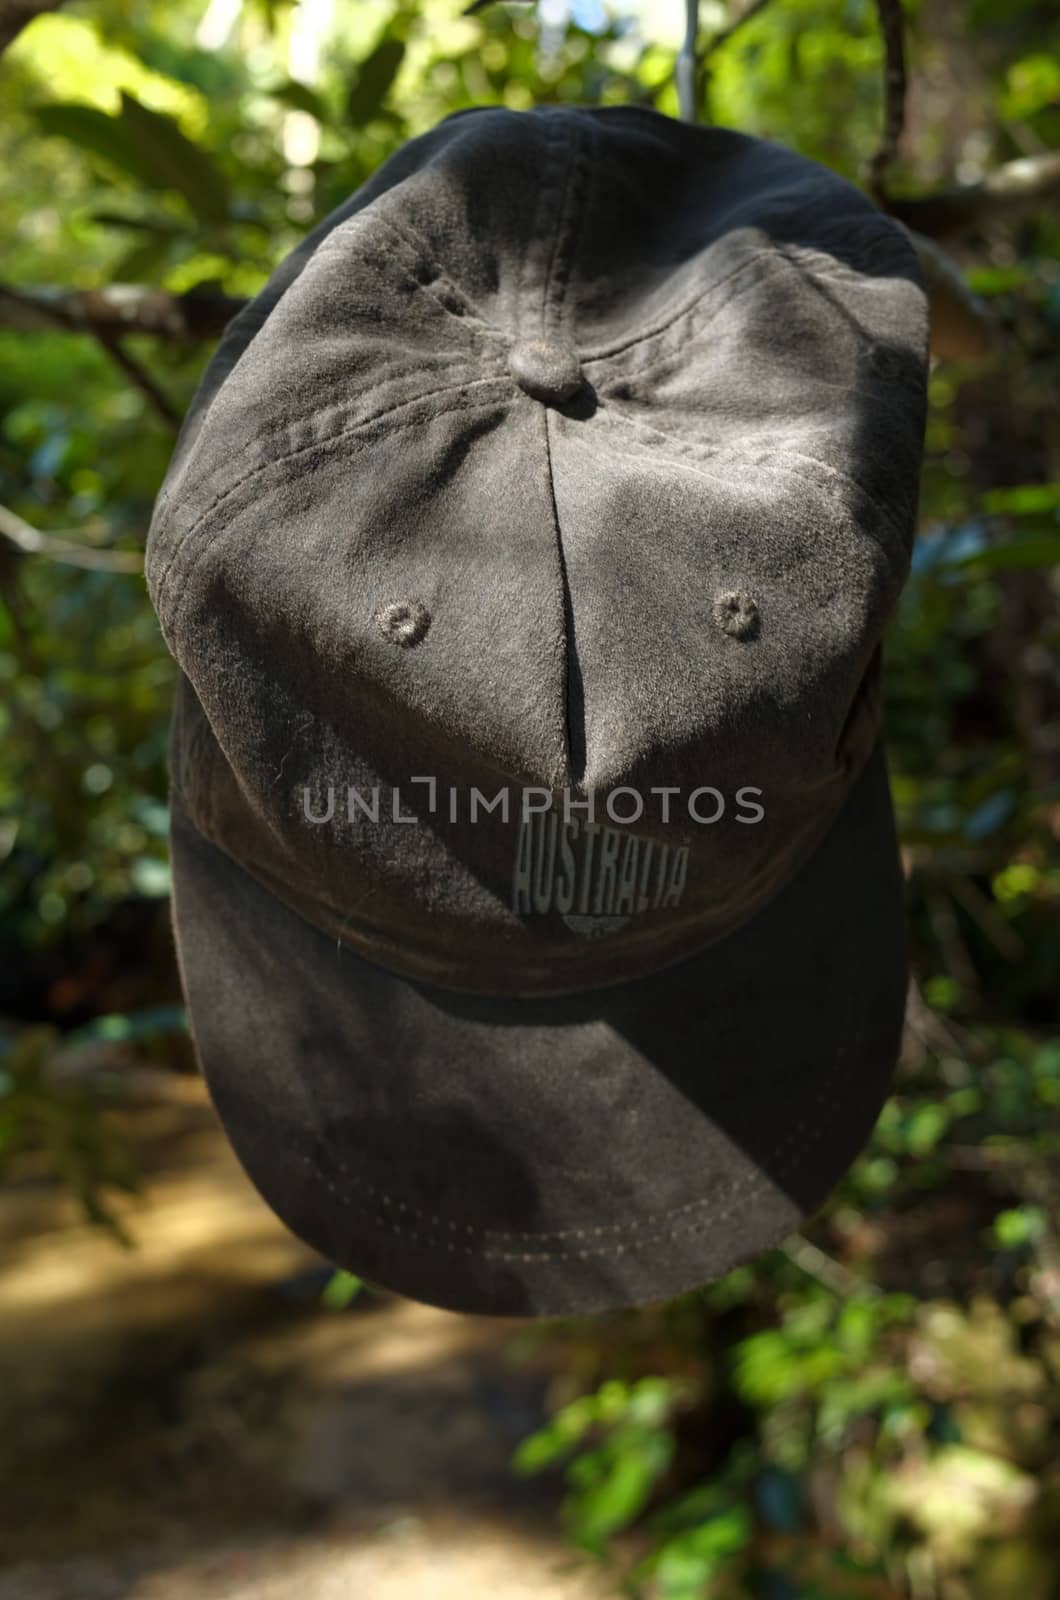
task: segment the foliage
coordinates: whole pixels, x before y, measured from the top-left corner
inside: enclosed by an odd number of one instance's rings
[[[1057,220],[1045,211],[983,227],[958,247],[961,266],[1004,332],[1005,354],[990,367],[935,366],[914,570],[887,642],[886,725],[905,858],[915,979],[901,1078],[867,1149],[804,1237],[667,1308],[535,1331],[563,1363],[554,1416],[517,1454],[520,1471],[564,1471],[568,1529],[633,1594],[665,1598],[898,1594],[954,1600],[1044,1600],[1054,1592],[1060,1481],[1060,1218],[1056,1185],[1060,1062],[1054,1029],[1060,898],[1056,567],[1060,550]],[[680,18],[645,5],[489,6],[469,19],[450,0],[339,2],[331,28],[313,33],[313,4],[248,0],[226,36],[203,0],[118,0],[40,17],[5,55],[0,207],[9,282],[95,288],[119,281],[252,294],[289,248],[407,138],[472,103],[638,102],[676,111],[671,69]],[[0,539],[0,1012],[12,1018],[0,1064],[0,1172],[41,1159],[63,1175],[93,1217],[114,1223],[107,1196],[136,1182],[107,1094],[73,1070],[93,1016],[97,1049],[124,1033],[142,1055],[161,1054],[179,1021],[170,970],[157,992],[114,992],[91,974],[120,916],[166,893],[165,746],[173,672],[138,577],[22,556]],[[99,550],[139,550],[173,434],[149,393],[90,336],[0,331],[0,501],[30,523]],[[913,88],[896,187],[911,194],[1058,146],[1060,82],[1043,6],[987,0],[921,0],[907,6]],[[713,118],[789,143],[858,181],[879,134],[881,49],[871,0],[771,0],[709,57],[702,99]],[[189,400],[208,349],[131,337],[124,344],[179,413]],[[705,34],[726,23],[722,0],[703,0]],[[339,1274],[325,1293],[337,1306],[359,1291]]]
[[[111,1189],[129,1192],[136,1188],[137,1172],[133,1150],[113,1126],[99,1115],[98,1092],[75,1078],[63,1079],[55,1029],[29,1028],[0,1050],[0,1179],[9,1170],[17,1156],[40,1152],[78,1198],[88,1219],[109,1228],[122,1243],[129,1242],[121,1223],[106,1202]]]
[[[361,1280],[353,1274],[346,1271],[336,1270],[331,1275],[321,1295],[321,1303],[330,1310],[344,1310],[359,1296],[363,1288]]]
[[[577,1393],[516,1453],[517,1468],[537,1472],[571,1456],[565,1509],[575,1540],[588,1550],[607,1550],[607,1537],[637,1530],[616,1556],[631,1593],[657,1600],[760,1592],[752,1585],[812,1573],[826,1595],[856,1570],[892,1585],[878,1593],[1006,1594],[975,1579],[1011,1563],[1028,1600],[1052,1596],[1060,1474],[1060,1262],[1055,1175],[1060,1144],[1060,1043],[1038,1044],[1023,1034],[982,1032],[975,1043],[987,1051],[972,1068],[963,1056],[927,1059],[888,1104],[867,1147],[810,1231],[811,1235],[658,1312],[614,1318],[603,1332],[571,1321],[549,1335],[569,1348]],[[938,1290],[938,1245],[962,1251]],[[958,1212],[935,1243],[933,1212],[947,1204]],[[726,1436],[705,1443],[699,1434],[721,1418]],[[634,1376],[646,1361],[680,1376]],[[1010,1557],[999,1556],[999,1536],[1009,1537]],[[593,1388],[593,1375],[622,1371]]]

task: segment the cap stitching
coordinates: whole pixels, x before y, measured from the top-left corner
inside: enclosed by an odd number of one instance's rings
[[[474,347],[477,335],[484,335],[487,341],[502,346],[507,342],[503,333],[483,318],[469,298],[437,265],[427,243],[418,234],[406,233],[387,217],[368,208],[355,213],[333,229],[307,257],[296,276],[258,322],[251,337],[241,347],[238,357],[211,398],[209,410],[219,398],[225,384],[290,292],[311,266],[323,256],[348,246],[353,229],[358,225],[379,223],[397,239],[421,262],[439,271],[437,280],[464,306],[464,313],[459,315],[448,306],[432,284],[423,283],[403,266],[406,278],[419,290],[427,295],[438,308],[453,321],[464,326],[473,325],[469,330],[469,343]],[[281,428],[258,435],[252,442],[257,446],[266,445],[290,430],[294,423],[289,421]],[[178,543],[159,581],[159,596],[180,546],[192,530],[188,530]],[[171,499],[164,484],[158,498],[160,506],[168,509]],[[431,394],[449,392],[443,389],[429,392],[403,404],[414,404]],[[258,301],[252,301],[240,315],[244,318],[251,315]],[[364,421],[371,422],[386,414],[387,409],[401,409],[397,406],[382,410]],[[200,518],[196,528],[220,500],[214,500]],[[317,417],[327,414],[326,409],[312,414]],[[367,399],[374,390],[368,390],[360,399]],[[267,285],[258,298],[265,296]],[[200,422],[200,434],[205,416]],[[477,383],[485,380],[469,380]]]
[[[790,245],[780,244],[778,248],[779,258],[785,261],[833,315],[838,310],[854,330],[862,351],[871,351],[877,347],[877,339],[863,325],[854,314],[835,302],[827,292],[821,278],[841,275],[838,269],[855,270],[847,268],[845,263],[836,263],[833,270],[825,269],[819,274],[812,269],[808,260]],[[888,388],[878,384],[873,386],[876,403],[884,405],[891,411],[904,415],[909,409],[900,396],[895,395],[893,403]],[[917,386],[921,396],[922,410],[926,405],[926,376],[924,384]],[[926,348],[918,358],[926,374]],[[927,319],[925,314],[923,321],[923,340],[926,346]]]
[[[362,418],[322,440],[316,440],[264,462],[258,461],[247,471],[220,491],[179,539],[154,584],[156,609],[161,617],[164,595],[172,570],[188,543],[222,503],[253,478],[314,450],[326,451],[343,439],[440,395],[455,394],[465,397],[469,389],[490,385],[498,387],[500,392],[489,399],[474,401],[463,398],[433,410],[431,416],[436,417],[460,410],[485,409],[508,397],[509,383],[495,374],[488,377],[432,390]],[[212,537],[199,545],[184,573],[185,582],[189,581],[203,555],[214,544]],[[179,598],[169,618],[170,630],[175,629],[181,608]]]
[[[729,297],[723,305],[713,308],[715,314],[697,325],[695,317],[688,317],[693,326],[686,333],[684,342],[672,348],[666,347],[659,353],[649,357],[644,363],[617,369],[616,377],[623,381],[654,376],[658,372],[687,362],[687,353],[691,345],[709,333],[716,316],[735,297]],[[858,393],[858,384],[832,383],[815,372],[813,382],[839,390],[843,393]],[[685,331],[675,328],[667,332]]]
[[[630,379],[640,380],[652,376],[669,366],[679,365],[686,360],[689,347],[709,332],[718,314],[735,298],[735,294],[727,297],[719,306],[707,307],[708,315],[701,323],[695,314],[699,306],[689,308],[685,318],[691,325],[685,336],[684,342],[665,347],[658,355],[648,357],[645,363],[619,367],[614,375],[620,383]],[[859,392],[864,386],[857,383],[836,384],[815,373],[814,382],[836,389],[845,394]],[[905,414],[898,398],[892,403],[885,390],[878,390],[874,396],[874,402],[899,415]],[[866,349],[873,347],[871,336],[861,330],[861,348]],[[680,316],[674,325],[664,331],[671,334],[680,331]]]
[[[586,366],[608,361],[619,355],[657,339],[683,320],[705,310],[709,321],[715,312],[723,308],[710,306],[709,301],[716,291],[757,264],[764,263],[768,268],[775,264],[773,252],[758,249],[707,286],[701,285],[674,310],[653,326],[618,343],[587,351],[582,358]],[[731,296],[722,302],[722,307],[730,302]]]
[[[706,309],[710,321],[714,310],[707,303],[715,291],[756,264],[762,264],[768,269],[775,269],[783,263],[794,268],[807,279],[818,294],[822,292],[808,266],[790,247],[781,242],[768,249],[758,248],[714,282],[697,290],[675,310],[651,328],[617,343],[587,351],[582,359],[586,365],[607,361],[620,354],[656,339],[672,329],[685,318],[692,317],[701,309]],[[828,271],[833,271],[838,279],[855,279],[863,276],[857,269],[843,262],[836,261]],[[858,325],[866,343],[871,342],[871,336]],[[880,243],[890,240],[890,233],[879,235]]]
[[[580,1239],[605,1233],[637,1235],[634,1245],[691,1231],[699,1225],[699,1214],[713,1207],[720,1197],[731,1202],[722,1210],[711,1215],[712,1226],[728,1220],[747,1197],[775,1185],[778,1176],[789,1176],[804,1164],[804,1157],[819,1143],[828,1122],[820,1117],[804,1138],[811,1112],[823,1105],[851,1051],[845,1043],[814,1095],[806,1114],[792,1127],[778,1145],[755,1160],[776,1164],[774,1173],[753,1172],[691,1202],[621,1224],[610,1224],[588,1229],[546,1230],[536,1233],[483,1230],[467,1224],[446,1223],[449,1231],[468,1233],[481,1240]],[[450,1253],[473,1256],[480,1260],[534,1262],[578,1260],[625,1254],[625,1244],[606,1243],[581,1250],[510,1251],[483,1249],[447,1238],[442,1234],[401,1227],[391,1218],[377,1214],[374,1220],[392,1234],[408,1237],[423,1247],[445,1246]],[[429,1221],[433,1229],[441,1226],[440,1217],[396,1200],[339,1164],[348,1183],[416,1218]],[[299,1159],[313,1170],[331,1194],[346,1210],[354,1210],[351,1200],[303,1153]],[[684,1219],[656,1229],[646,1226],[675,1218]],[[854,1040],[859,1043],[864,1028],[859,1023]],[[800,1138],[799,1150],[792,1155],[785,1155]]]
[[[428,242],[414,230],[399,226],[390,218],[368,207],[349,221],[379,223],[400,241],[419,263],[435,270],[439,276],[431,283],[424,283],[413,276],[416,286],[436,303],[440,309],[460,324],[473,323],[492,339],[504,340],[503,333],[482,316],[475,304],[457,284],[440,268]],[[453,312],[435,288],[435,284],[441,284],[458,299],[465,310],[460,316]],[[343,243],[341,227],[330,234],[325,248]]]
[[[570,163],[569,146],[564,142],[565,120],[559,115],[546,118],[544,122],[545,149],[542,175],[534,217],[534,225],[529,234],[529,246],[524,253],[519,276],[520,294],[517,310],[517,337],[526,337],[524,325],[532,298],[534,315],[531,320],[539,336],[544,337],[546,332],[546,306],[548,287],[556,249],[556,236],[550,227],[546,231],[546,218],[550,218],[558,197],[561,212]],[[552,245],[547,250],[542,271],[541,258],[546,249],[546,233],[552,236]],[[535,287],[543,281],[543,291],[539,300]],[[558,171],[562,160],[562,175]]]
[[[584,220],[585,205],[578,206],[579,200],[583,200],[589,169],[586,146],[582,136],[582,127],[576,120],[569,124],[570,138],[552,248],[545,279],[541,326],[546,339],[555,332],[564,332],[567,289]]]
[[[479,1238],[509,1241],[523,1240],[578,1239],[643,1231],[647,1226],[666,1219],[699,1211],[721,1198],[728,1198],[744,1191],[756,1181],[753,1173],[720,1186],[713,1194],[622,1223],[604,1224],[585,1228],[530,1230],[496,1230],[450,1221],[444,1224],[450,1232],[470,1234]],[[443,1224],[439,1216],[399,1200],[354,1172],[339,1159],[334,1163],[344,1181],[383,1203],[440,1228]],[[804,1118],[788,1130],[781,1142],[760,1159],[769,1161],[785,1152],[800,1136],[808,1119]],[[831,1084],[838,1069],[836,1065],[818,1091],[814,1106]],[[321,1177],[328,1189],[347,1205],[351,1204],[322,1172]],[[301,1161],[318,1171],[311,1157],[302,1154]],[[381,1218],[388,1226],[391,1219]]]
[[[797,464],[801,462],[822,472],[830,479],[847,484],[869,505],[875,509],[907,549],[910,541],[909,530],[899,522],[892,511],[878,502],[855,478],[840,469],[802,452],[785,451],[780,458],[784,466],[818,489],[823,487],[812,474]],[[696,459],[702,447],[668,432],[632,418],[612,404],[600,401],[598,409],[605,411],[612,420],[617,420],[645,436],[645,441],[658,440],[670,446],[677,454],[691,457],[687,468],[712,478],[720,477],[717,473],[706,472]],[[872,537],[899,578],[904,577],[905,563],[897,563],[891,550],[870,526],[863,530]],[[734,447],[727,447],[724,453],[737,456],[741,453]],[[711,459],[716,458],[720,451],[707,446]]]
[[[257,451],[248,475],[267,468],[304,450],[324,445],[360,427],[371,425],[390,414],[419,404],[437,395],[461,391],[507,378],[506,370],[497,360],[484,376],[466,378],[463,382],[425,390],[410,399],[388,404],[350,422],[351,406],[341,402],[328,406],[322,406],[306,415],[290,418],[282,426],[257,434],[239,453],[240,458],[253,448]],[[318,426],[324,419],[340,425],[334,433],[321,434],[304,444],[294,446],[280,455],[271,455],[263,462],[260,452],[280,443],[296,429],[310,422]],[[222,490],[197,517],[193,528],[197,528],[201,522],[228,493],[231,488],[246,480],[242,478]],[[372,385],[357,398],[362,403],[389,386],[392,380],[388,379]],[[219,474],[207,472],[195,487],[201,487],[211,482]],[[169,494],[165,501],[165,509],[181,497]],[[471,352],[461,352],[461,359],[470,359]]]

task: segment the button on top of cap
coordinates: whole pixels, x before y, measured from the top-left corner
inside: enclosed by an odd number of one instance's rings
[[[512,348],[509,359],[509,369],[514,379],[527,394],[546,403],[561,403],[571,399],[582,386],[584,380],[579,361],[573,346],[563,340],[524,340]]]

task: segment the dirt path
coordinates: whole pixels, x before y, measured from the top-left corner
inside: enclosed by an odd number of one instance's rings
[[[512,1449],[544,1413],[544,1379],[509,1359],[513,1326],[371,1297],[338,1314],[320,1308],[321,1265],[275,1222],[244,1179],[204,1105],[142,1115],[137,1132],[149,1172],[144,1195],[125,1213],[138,1246],[128,1253],[77,1221],[68,1202],[42,1184],[0,1190],[0,1600],[480,1600],[599,1600],[615,1590],[574,1558],[556,1531],[555,1486],[520,1482],[508,1469]]]

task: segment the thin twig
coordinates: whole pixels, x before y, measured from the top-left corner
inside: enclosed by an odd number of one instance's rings
[[[799,1233],[787,1238],[780,1247],[781,1251],[798,1267],[837,1295],[848,1296],[855,1294],[876,1295],[880,1293],[879,1287],[870,1281],[861,1280],[844,1265],[829,1255]]]
[[[955,1023],[929,1008],[915,979],[911,979],[908,988],[905,1021],[908,1030],[927,1054],[938,1056],[950,1055],[966,1059],[976,1051],[975,1038]]]
[[[950,973],[964,988],[973,993],[979,989],[979,975],[962,934],[951,900],[944,892],[929,889],[925,896],[928,919]]]
[[[710,66],[711,58],[749,21],[763,10],[770,0],[750,0],[733,18],[707,42],[695,65],[695,105],[708,116],[709,95],[711,71]]]
[[[682,44],[675,63],[675,78],[681,121],[696,123],[698,106],[698,79],[697,48],[699,25],[699,0],[685,0],[685,32]]]
[[[885,196],[885,176],[895,157],[904,125],[907,84],[904,38],[904,19],[901,0],[876,0],[884,46],[885,63],[884,84],[884,117],[882,134],[877,148],[868,165],[867,186],[874,199],[880,204]]]
[[[210,287],[196,288],[179,295],[146,286],[117,284],[91,290],[75,290],[43,286],[23,287],[0,283],[0,328],[23,332],[59,330],[120,338],[133,334],[146,334],[179,343],[218,338],[247,300],[229,295]]]
[[[1002,957],[1011,963],[1017,963],[1026,956],[1026,946],[1024,940],[1004,919],[993,904],[972,880],[954,872],[945,874],[945,880],[951,894],[977,924]]]
[[[700,59],[700,65],[729,41],[745,24],[762,11],[770,0],[750,0],[750,2],[723,28],[710,39],[705,46]]]
[[[65,564],[91,569],[115,572],[143,573],[143,559],[138,552],[92,549],[56,535],[46,534],[33,527],[8,507],[0,505],[0,534],[25,555],[37,555]]]
[[[96,334],[97,341],[127,378],[143,393],[155,411],[169,428],[175,433],[179,432],[181,421],[180,415],[156,380],[135,359],[112,334],[98,330]]]

